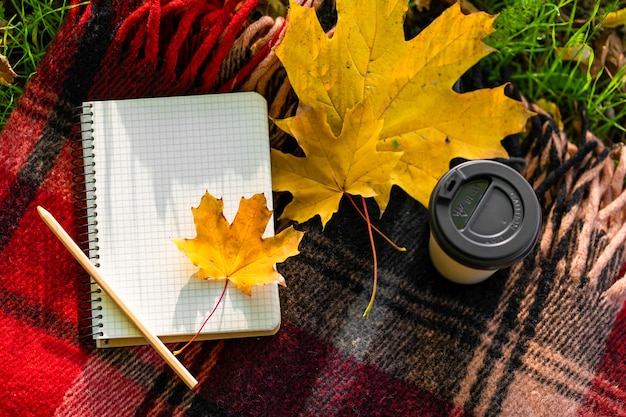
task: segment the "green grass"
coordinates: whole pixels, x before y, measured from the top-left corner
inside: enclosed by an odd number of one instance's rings
[[[494,25],[498,30],[485,41],[500,51],[489,56],[487,65],[494,70],[492,75],[499,78],[501,70],[509,70],[512,82],[532,101],[543,99],[553,102],[559,107],[565,126],[570,128],[578,116],[575,106],[577,102],[586,109],[591,130],[599,137],[608,142],[624,141],[626,130],[626,88],[622,81],[626,75],[626,70],[622,69],[616,74],[610,74],[605,69],[595,76],[575,60],[565,60],[565,53],[582,47],[587,48],[605,31],[600,24],[606,14],[621,7],[617,2],[591,2],[593,9],[583,9],[582,1],[568,0],[548,1],[538,0],[484,0],[475,4],[490,13],[500,13]]]
[[[0,85],[0,131],[4,126],[8,117],[29,80],[35,75],[37,67],[55,36],[70,8],[67,0],[12,0],[0,2],[0,39],[1,53],[7,57],[18,77],[11,86]]]

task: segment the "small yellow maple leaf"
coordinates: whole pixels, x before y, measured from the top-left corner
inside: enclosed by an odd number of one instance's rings
[[[460,156],[470,159],[505,157],[506,153],[499,141],[507,135],[521,132],[530,113],[520,103],[505,96],[502,87],[459,94],[452,89],[454,84],[473,64],[494,50],[481,42],[492,30],[493,17],[484,13],[462,14],[459,4],[453,5],[416,37],[408,41],[404,40],[403,21],[408,2],[401,0],[367,0],[356,2],[337,0],[338,22],[333,36],[329,37],[322,29],[313,10],[298,5],[291,0],[286,33],[276,52],[283,64],[302,107],[307,108],[286,123],[278,124],[294,136],[300,144],[309,140],[304,134],[328,135],[330,131],[339,140],[349,124],[355,134],[370,137],[374,131],[371,127],[361,127],[352,119],[356,108],[363,106],[361,123],[376,127],[378,136],[377,151],[402,152],[399,160],[384,182],[378,175],[365,196],[374,196],[382,210],[387,206],[392,186],[397,185],[422,204],[427,205],[430,194],[438,179],[448,170],[451,158]],[[293,175],[292,168],[298,164],[275,164],[274,186],[277,191],[294,192],[293,206],[309,209],[297,215],[287,207],[286,212],[300,220],[313,214],[315,193],[295,193],[312,187],[312,182],[327,183],[327,178],[320,178],[324,164],[318,154],[319,167],[308,166],[308,178]],[[323,219],[329,218],[336,209],[327,204],[317,212]],[[293,129],[296,124],[313,126],[310,131]],[[360,164],[376,169],[378,165],[375,159]],[[351,152],[333,157],[352,159]],[[355,143],[367,143],[364,138],[355,138]],[[281,152],[272,153],[274,164]],[[326,120],[317,114],[317,110],[326,113]],[[344,178],[335,178],[336,183],[345,183]]]
[[[199,267],[198,277],[202,279],[228,280],[250,297],[252,286],[274,283],[285,285],[284,278],[276,271],[275,264],[299,253],[298,246],[304,234],[290,227],[271,237],[262,238],[272,214],[267,208],[267,203],[264,194],[256,194],[248,199],[242,197],[238,211],[231,225],[223,215],[223,201],[206,192],[197,208],[192,208],[197,235],[194,239],[174,239],[174,243],[190,260],[195,265]]]

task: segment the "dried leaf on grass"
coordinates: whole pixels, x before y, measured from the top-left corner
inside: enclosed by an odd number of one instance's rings
[[[14,81],[17,75],[12,68],[8,59],[6,56],[0,54],[0,83],[4,85],[11,85]]]
[[[595,78],[603,71],[607,71],[607,75],[614,76],[618,74],[626,65],[626,57],[622,40],[615,31],[610,31],[603,34],[595,41],[595,59],[591,65],[590,72],[591,76]]]

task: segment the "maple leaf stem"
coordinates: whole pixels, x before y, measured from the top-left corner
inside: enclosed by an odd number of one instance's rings
[[[222,301],[224,297],[229,281],[230,280],[226,279],[222,292],[215,305],[212,310],[193,337],[180,349],[173,352],[175,356],[178,355],[192,343],[197,338],[204,327],[215,312]]]
[[[402,252],[406,251],[406,248],[400,246],[395,243],[388,237],[379,229],[369,222],[368,218],[360,209],[349,194],[345,193],[346,196],[360,216],[371,226],[373,230],[377,233],[385,240],[395,249]]]
[[[373,279],[373,285],[371,297],[368,305],[363,313],[363,317],[367,318],[369,315],[373,306],[376,294],[378,277],[377,255],[372,231],[373,227],[370,220],[369,215],[366,204],[365,198],[361,196],[364,211],[364,215],[366,222],[368,226],[368,232],[372,249],[374,274]]]

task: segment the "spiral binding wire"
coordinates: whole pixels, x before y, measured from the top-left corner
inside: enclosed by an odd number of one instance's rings
[[[77,114],[80,118],[80,130],[76,131],[72,137],[71,146],[74,208],[76,221],[76,229],[77,243],[90,259],[95,260],[95,266],[99,267],[97,217],[96,187],[94,153],[93,105],[88,103],[77,108]],[[101,289],[94,283],[89,275],[85,273],[79,279],[79,295],[80,322],[79,335],[81,339],[89,339],[103,335],[102,330],[103,324],[98,321],[103,318],[99,312],[103,309],[99,303],[102,299],[96,295],[101,293]]]

